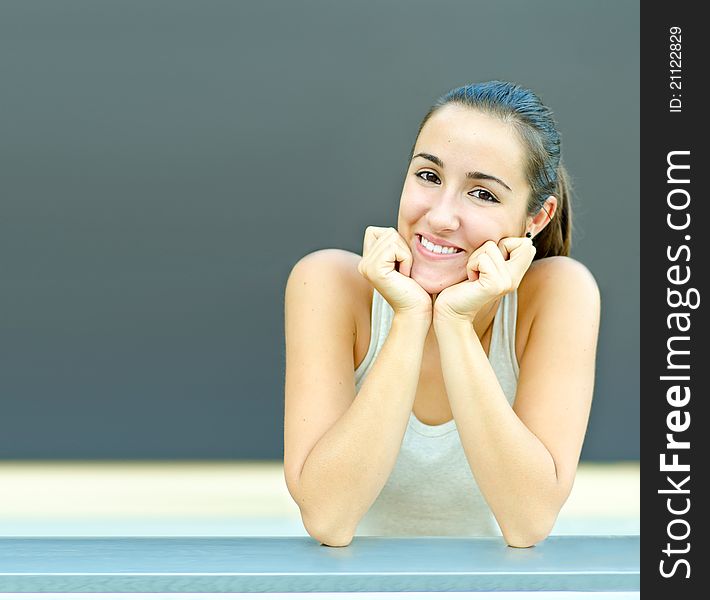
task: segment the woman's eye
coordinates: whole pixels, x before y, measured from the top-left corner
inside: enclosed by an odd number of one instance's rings
[[[427,178],[427,174],[432,176],[437,180],[438,180],[438,176],[434,173],[430,171],[421,171],[417,173],[416,172],[416,176],[426,181],[434,183],[436,182],[431,180],[432,179]]]
[[[471,193],[475,193],[478,192],[484,194],[481,196],[475,196],[485,201],[497,203],[498,201],[491,193],[484,189],[478,189]]]
[[[431,183],[437,183],[439,180],[438,176],[433,172],[429,171],[420,171],[414,175],[421,179]],[[496,197],[491,194],[491,193],[484,189],[477,189],[472,192],[473,194],[477,192],[483,194],[480,196],[475,196],[484,201],[493,203],[497,203],[499,202]],[[434,180],[430,179],[429,176],[433,177]]]

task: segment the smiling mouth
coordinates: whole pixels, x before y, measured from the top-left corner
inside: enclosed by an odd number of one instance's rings
[[[422,253],[429,257],[433,257],[442,258],[452,257],[460,254],[464,254],[463,250],[459,248],[456,252],[444,253],[437,253],[433,251],[428,249],[422,242],[422,238],[420,234],[416,234],[417,242],[417,246]]]

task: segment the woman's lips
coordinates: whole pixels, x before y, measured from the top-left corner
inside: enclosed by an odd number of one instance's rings
[[[429,259],[434,260],[451,260],[460,257],[464,256],[466,253],[463,251],[451,254],[438,254],[431,251],[421,244],[421,235],[416,235],[416,247],[420,254]]]

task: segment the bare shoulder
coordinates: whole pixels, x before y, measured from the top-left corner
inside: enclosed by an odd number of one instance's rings
[[[305,264],[312,265],[325,265],[336,268],[344,268],[345,275],[351,266],[357,271],[357,265],[361,257],[354,253],[346,250],[335,248],[326,248],[314,251],[302,257],[295,265],[301,265]]]
[[[338,305],[350,313],[355,321],[359,321],[368,292],[371,294],[371,284],[358,272],[358,266],[362,256],[346,250],[335,248],[328,248],[314,251],[301,258],[293,268],[292,273],[298,269],[306,269],[313,272],[318,277],[322,277],[326,283],[333,278],[337,279],[337,285],[327,287],[338,294]]]
[[[354,285],[358,285],[362,286],[361,280],[365,280],[357,269],[362,256],[346,250],[335,248],[328,248],[314,251],[306,255],[299,260],[294,267],[299,266],[307,268],[326,269],[332,274],[334,272]]]
[[[582,313],[598,309],[600,302],[600,292],[596,279],[592,273],[583,263],[569,256],[552,256],[533,261],[521,282],[519,288],[519,296],[520,300],[532,317],[543,307],[559,306],[563,302],[570,310],[574,310],[574,306],[568,306],[572,300]]]
[[[583,320],[599,323],[600,295],[598,286],[594,277],[587,267],[575,259],[564,256],[552,256],[533,261],[519,284],[517,292],[518,308],[516,332],[516,356],[520,364],[527,348],[533,323],[542,321],[545,315],[554,322],[561,323],[566,314],[567,323]]]
[[[560,286],[573,287],[582,286],[583,291],[600,293],[595,277],[583,263],[569,256],[552,256],[533,261],[520,284],[535,290],[539,293],[543,293],[550,286],[556,287]]]

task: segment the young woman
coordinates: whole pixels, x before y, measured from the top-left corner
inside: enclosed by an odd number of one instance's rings
[[[439,99],[424,118],[415,141],[400,200],[397,228],[369,226],[364,235],[363,256],[331,248],[308,254],[293,267],[285,291],[286,376],[285,389],[284,474],[289,491],[298,505],[307,533],[328,546],[347,546],[355,535],[501,535],[509,546],[529,547],[547,538],[572,488],[592,402],[601,297],[593,275],[570,256],[571,208],[566,172],[560,160],[560,138],[550,112],[533,92],[510,83],[494,81],[456,88]]]

